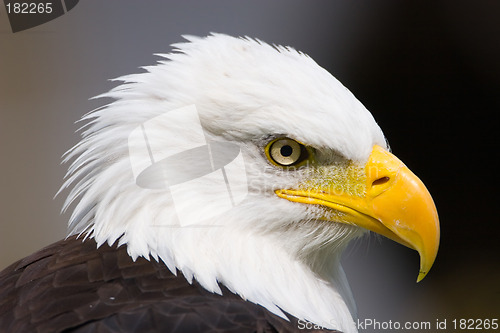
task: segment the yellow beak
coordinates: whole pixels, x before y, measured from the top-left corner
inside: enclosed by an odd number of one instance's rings
[[[438,214],[431,196],[422,182],[398,159],[393,155],[376,144],[365,167],[364,192],[361,196],[348,194],[344,192],[334,191],[330,188],[318,188],[302,190],[283,189],[275,191],[278,196],[291,201],[325,206],[346,214],[342,222],[356,225],[380,234],[419,252],[420,258],[420,269],[417,282],[421,281],[426,275],[432,266],[436,257],[439,245],[440,233]],[[360,180],[351,180],[355,182]]]

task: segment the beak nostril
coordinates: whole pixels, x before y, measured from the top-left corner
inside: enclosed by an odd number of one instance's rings
[[[386,176],[382,177],[373,181],[372,186],[376,186],[385,184],[386,183],[390,180],[390,178]]]

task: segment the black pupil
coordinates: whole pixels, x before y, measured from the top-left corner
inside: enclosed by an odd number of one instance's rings
[[[282,156],[287,157],[291,155],[293,150],[291,146],[287,145],[283,145],[285,146],[281,147],[280,152]]]

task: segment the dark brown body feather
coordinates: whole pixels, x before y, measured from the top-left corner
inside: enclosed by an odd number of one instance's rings
[[[163,263],[140,258],[134,262],[127,253],[125,245],[120,247],[104,245],[98,249],[94,239],[84,241],[71,237],[47,247],[11,265],[0,273],[0,332],[79,332],[181,332],[307,332],[307,330],[298,330],[298,320],[292,317],[287,321],[271,313],[261,306],[245,301],[222,286],[223,296],[208,292],[196,282],[190,285],[182,275],[174,276]]]

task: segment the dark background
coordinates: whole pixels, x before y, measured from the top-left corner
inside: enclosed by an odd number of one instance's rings
[[[376,236],[357,241],[345,252],[344,265],[358,305],[360,319],[370,318],[382,321],[431,321],[447,319],[449,329],[454,318],[500,318],[500,259],[498,201],[498,123],[500,76],[500,1],[402,1],[398,0],[334,1],[128,1],[85,1],[63,16],[41,26],[13,34],[3,6],[0,13],[0,268],[64,236],[68,215],[58,215],[65,196],[52,199],[61,184],[67,166],[60,165],[60,156],[79,140],[77,118],[105,102],[88,99],[115,86],[108,79],[140,71],[139,66],[154,64],[157,59],[152,53],[171,51],[170,44],[181,40],[180,34],[206,35],[215,32],[256,37],[271,43],[290,45],[308,54],[346,85],[374,115],[384,131],[394,153],[422,179],[433,196],[440,216],[442,238],[440,250],[433,269],[421,283],[415,284],[420,260],[415,252]]]

